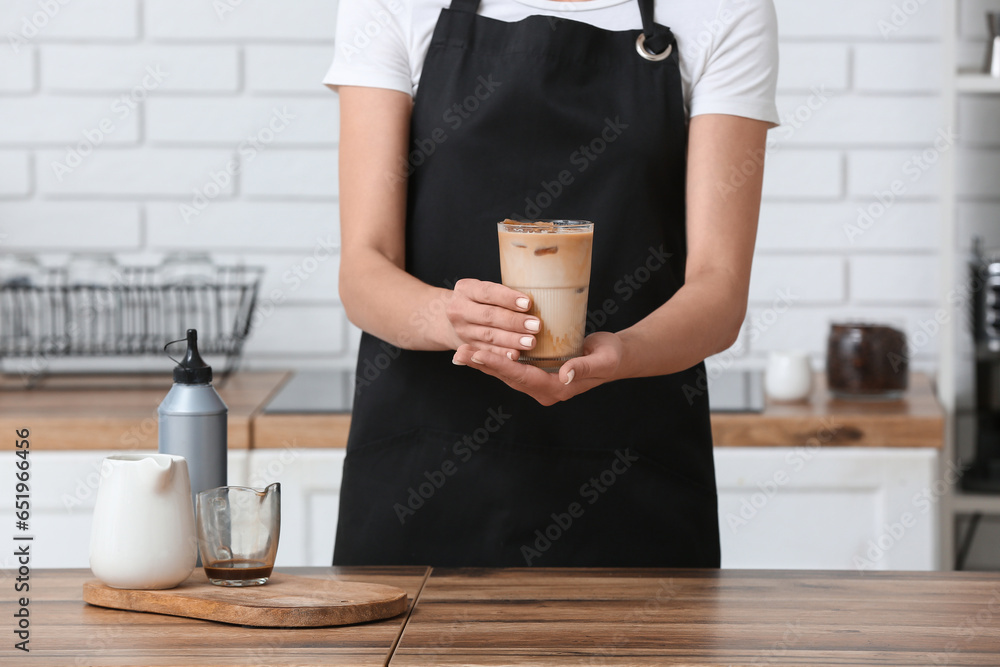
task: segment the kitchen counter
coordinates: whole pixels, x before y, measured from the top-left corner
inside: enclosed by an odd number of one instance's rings
[[[924,374],[911,374],[910,386],[903,400],[880,402],[847,402],[832,397],[826,389],[825,375],[817,374],[813,392],[807,401],[796,403],[767,402],[762,412],[714,411],[711,417],[714,444],[718,447],[793,447],[819,445],[825,446],[942,448],[945,413],[935,398],[930,378]],[[303,381],[299,399],[308,408],[296,411],[293,401],[284,402],[276,412],[266,409],[255,418],[255,448],[279,448],[294,440],[296,447],[345,447],[351,416],[342,406],[347,403],[339,376],[331,376],[331,404],[338,407],[324,410],[317,405],[319,374],[313,374]]]
[[[144,375],[72,376],[45,376],[31,389],[24,389],[19,378],[5,377],[0,382],[0,432],[7,433],[26,428],[30,429],[33,450],[99,450],[138,449],[155,450],[157,446],[157,408],[172,386],[171,374]],[[249,449],[252,445],[252,422],[262,408],[291,376],[290,372],[268,372],[264,373],[235,373],[222,385],[215,381],[220,395],[228,406],[228,442],[230,449]]]
[[[250,628],[169,616],[104,609],[82,603],[82,583],[93,577],[88,570],[38,570],[31,572],[30,655],[13,650],[13,634],[0,650],[0,657],[38,666],[77,664],[100,666],[355,664],[422,665],[592,664],[787,665],[995,665],[1000,648],[1000,573],[847,573],[843,572],[635,569],[447,569],[372,567],[368,568],[289,568],[283,571],[305,576],[385,583],[407,589],[411,602],[409,614],[363,625],[334,628],[270,629]],[[0,615],[10,620],[16,605],[7,595],[0,604]]]
[[[880,402],[846,401],[835,398],[827,391],[825,375],[819,373],[815,378],[813,392],[807,401],[796,403],[768,402],[761,414],[736,413],[712,413],[713,444],[725,447],[746,446],[798,447],[811,445],[865,447],[918,447],[941,448],[943,444],[945,417],[943,408],[938,404],[929,376],[915,372],[910,378],[910,385],[902,400]]]
[[[821,377],[811,401],[796,405],[766,404],[760,413],[714,412],[711,417],[715,440],[714,453],[724,567],[739,568],[927,570],[941,566],[937,504],[942,475],[939,464],[944,419],[926,376],[914,375],[906,400],[877,404],[841,403],[826,395]],[[229,484],[259,487],[281,481],[283,508],[300,519],[283,524],[280,565],[328,565],[333,550],[350,414],[343,410],[353,394],[349,374],[303,373],[237,373],[220,391],[230,407]],[[68,389],[66,382],[95,386],[93,378],[47,378],[37,390],[0,391],[0,426],[7,433],[30,428],[33,459],[33,526],[38,532],[38,567],[77,567],[86,565],[91,512],[100,480],[100,460],[121,450],[156,450],[156,407],[165,394],[170,378],[117,378],[133,387],[96,390]],[[905,545],[883,551],[869,545],[896,541],[884,532],[900,521],[907,521]],[[12,497],[14,477],[0,477],[0,496]],[[521,490],[508,490],[513,499]]]
[[[817,376],[813,393],[808,401],[791,404],[768,402],[762,412],[712,412],[713,441],[717,447],[792,447],[818,445],[827,446],[941,448],[943,440],[944,414],[934,396],[929,377],[913,373],[908,392],[903,400],[884,402],[850,402],[834,399],[826,390],[824,376]],[[37,450],[156,449],[156,408],[171,385],[169,375],[97,377],[93,376],[45,378],[32,390],[13,390],[18,380],[9,378],[0,383],[0,427],[5,433],[26,427],[32,430],[33,445]],[[231,449],[345,448],[350,423],[348,374],[335,372],[303,373],[271,372],[267,373],[235,373],[219,391],[229,408],[229,441]],[[114,388],[125,383],[128,388]]]

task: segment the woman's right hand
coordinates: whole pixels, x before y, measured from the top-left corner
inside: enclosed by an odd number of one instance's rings
[[[446,307],[446,315],[455,335],[454,349],[466,345],[503,355],[516,362],[521,352],[532,349],[536,343],[535,335],[540,329],[540,320],[527,312],[531,305],[529,296],[500,284],[472,279],[462,279],[456,283]]]

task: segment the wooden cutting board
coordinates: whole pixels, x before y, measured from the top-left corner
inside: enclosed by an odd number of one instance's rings
[[[199,567],[186,581],[176,588],[163,590],[136,590],[111,588],[94,579],[83,584],[83,600],[92,605],[124,610],[149,612],[251,626],[270,627],[311,627],[349,625],[392,617],[404,612],[408,605],[406,591],[392,586],[312,578],[275,573],[265,585],[249,587],[224,587],[211,584]]]

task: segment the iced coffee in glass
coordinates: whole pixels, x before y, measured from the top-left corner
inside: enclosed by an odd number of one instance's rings
[[[532,304],[529,312],[541,320],[541,330],[536,336],[536,346],[531,350],[522,352],[519,360],[550,372],[556,372],[565,361],[582,354],[586,321],[593,239],[593,222],[577,220],[552,220],[528,222],[506,220],[498,224],[502,284],[530,296]]]

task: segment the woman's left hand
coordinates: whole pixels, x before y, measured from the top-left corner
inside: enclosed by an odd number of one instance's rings
[[[621,364],[624,349],[622,341],[615,333],[597,332],[585,338],[583,355],[565,362],[557,373],[550,373],[529,365],[514,361],[503,355],[465,345],[460,346],[453,358],[454,364],[465,365],[498,378],[513,388],[529,395],[543,405],[548,406],[568,399],[606,382],[618,379],[617,373]]]

